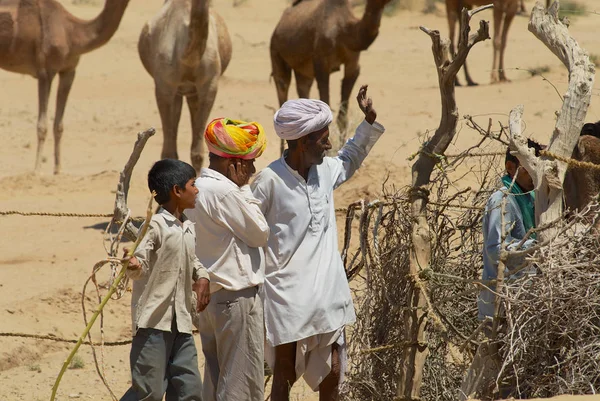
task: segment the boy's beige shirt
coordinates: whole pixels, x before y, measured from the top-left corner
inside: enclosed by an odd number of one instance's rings
[[[127,275],[133,280],[132,303],[132,319],[134,336],[139,328],[151,328],[170,332],[173,316],[176,316],[177,330],[182,333],[192,333],[192,310],[197,306],[193,304],[192,283],[201,278],[209,278],[208,273],[195,255],[195,236],[194,223],[182,215],[183,223],[164,209],[160,209],[152,218],[148,231],[136,250],[134,254],[141,264],[141,269],[133,271],[128,270]]]

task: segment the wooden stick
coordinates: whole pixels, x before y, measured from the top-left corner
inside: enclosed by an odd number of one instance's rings
[[[88,324],[79,338],[73,349],[65,361],[53,386],[50,401],[54,401],[58,387],[63,376],[71,361],[91,329],[100,313],[108,301],[117,289],[120,282],[124,278],[130,260],[126,260],[123,264],[121,270],[106,295],[103,299],[98,308],[92,316]],[[146,220],[140,230],[138,237],[131,250],[129,255],[133,254],[144,236],[149,226],[153,213],[152,206],[153,194],[148,202],[147,216]]]

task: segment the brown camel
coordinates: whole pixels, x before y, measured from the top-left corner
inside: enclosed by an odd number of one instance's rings
[[[43,147],[46,139],[47,127],[47,112],[49,95],[53,79],[58,73],[59,82],[53,131],[55,142],[55,164],[54,173],[58,174],[61,170],[60,155],[60,143],[63,131],[63,120],[66,102],[74,80],[76,68],[81,55],[106,44],[117,30],[129,0],[106,0],[103,10],[96,18],[90,21],[84,21],[72,15],[56,0],[0,0],[0,68],[9,71],[34,76],[38,81],[38,100],[39,110],[37,126],[38,144],[34,171],[39,172],[41,166]]]
[[[313,80],[316,79],[321,100],[329,104],[330,100],[329,87],[329,76],[332,72],[339,71],[342,64],[344,65],[344,77],[342,81],[341,102],[337,122],[341,132],[346,131],[348,100],[360,71],[359,61],[360,53],[371,45],[378,35],[383,9],[390,0],[367,0],[365,11],[362,18],[358,19],[353,15],[348,0],[298,0],[285,10],[271,37],[270,48],[272,67],[272,73],[276,86],[280,106],[287,100],[292,69],[295,75],[297,91],[300,98],[308,98]]]
[[[446,0],[447,17],[449,26],[449,34],[451,42],[450,47],[450,51],[454,56],[454,46],[456,22],[460,20],[460,13],[463,7],[470,9],[476,6],[480,6],[493,3],[494,29],[494,52],[491,79],[492,83],[499,82],[507,82],[504,67],[504,55],[507,42],[507,35],[513,19],[519,8],[519,0]],[[471,78],[465,61],[464,66],[465,78],[469,86],[477,85]]]
[[[167,0],[156,16],[145,25],[141,33],[138,44],[139,55],[145,68],[154,79],[155,87],[155,95],[161,119],[164,137],[161,158],[178,158],[177,147],[177,135],[182,105],[182,97],[186,98],[191,117],[192,134],[191,161],[194,168],[199,172],[203,162],[203,132],[217,93],[218,80],[230,62],[232,50],[231,40],[223,19],[213,11],[209,11],[209,0]]]
[[[565,177],[565,207],[572,210],[582,210],[592,201],[598,198],[600,191],[600,171],[584,168],[569,167]],[[600,121],[593,123],[588,123],[583,126],[579,140],[573,152],[572,158],[579,161],[589,162],[600,165]]]

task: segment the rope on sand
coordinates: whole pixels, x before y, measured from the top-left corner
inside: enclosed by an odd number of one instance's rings
[[[57,342],[72,343],[77,343],[79,340],[75,340],[63,338],[52,335],[39,335],[23,333],[18,333],[0,332],[0,337],[12,337],[29,338],[43,340],[48,340]],[[123,341],[104,342],[104,346],[118,346],[131,344],[132,340],[121,340]],[[88,345],[92,345],[92,342],[86,341],[82,344]]]

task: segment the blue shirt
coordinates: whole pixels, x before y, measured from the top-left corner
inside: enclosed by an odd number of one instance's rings
[[[526,231],[524,227],[522,214],[516,201],[514,194],[506,194],[507,188],[503,187],[491,196],[486,205],[482,223],[484,244],[483,253],[483,272],[482,277],[483,281],[496,279],[500,255],[502,232],[507,233],[504,244],[509,250],[522,250],[531,247],[536,240],[528,238],[519,249],[516,247],[526,235]],[[478,320],[484,320],[487,316],[494,317],[494,295],[495,285],[487,285],[492,291],[482,288],[477,300],[478,306]],[[506,264],[505,277],[509,276],[511,271],[524,263],[525,256],[513,257],[509,256]],[[504,220],[506,229],[502,230],[501,224],[502,200],[506,197],[506,202]],[[509,277],[514,279],[526,273],[522,271],[517,274]],[[529,194],[519,196],[530,196]]]

